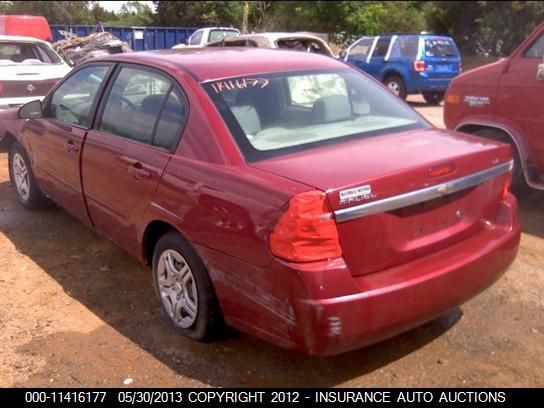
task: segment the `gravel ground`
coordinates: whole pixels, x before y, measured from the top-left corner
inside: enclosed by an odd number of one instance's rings
[[[386,387],[467,386],[490,387],[544,387],[544,227],[544,192],[533,192],[520,198],[523,233],[519,255],[507,273],[492,287],[472,300],[428,324],[376,345],[331,358],[315,358],[286,351],[238,333],[228,333],[221,340],[208,344],[199,344],[179,336],[164,323],[160,316],[151,286],[150,272],[117,246],[88,229],[58,208],[35,213],[26,211],[17,203],[8,179],[6,152],[0,150],[0,386],[34,387],[155,386],[163,387],[310,386]],[[436,125],[441,126],[442,107],[427,107],[418,99],[411,99],[413,106]]]

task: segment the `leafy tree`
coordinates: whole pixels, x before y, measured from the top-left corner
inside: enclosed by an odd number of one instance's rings
[[[242,22],[243,12],[243,1],[156,1],[156,8],[155,21],[158,25],[171,26],[186,26],[190,27],[207,26],[240,26]]]
[[[118,15],[114,15],[103,24],[107,25],[128,26],[152,26],[154,22],[154,18],[152,10],[147,4],[144,4],[137,1],[129,1],[123,4]]]

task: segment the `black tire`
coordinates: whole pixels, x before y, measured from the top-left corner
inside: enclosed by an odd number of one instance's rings
[[[13,142],[10,147],[8,160],[9,166],[10,181],[14,188],[19,201],[26,209],[36,211],[51,206],[51,201],[46,198],[40,190],[37,184],[30,165],[30,161],[24,148],[18,142]],[[22,162],[26,170],[28,177],[25,182],[26,188],[21,188],[16,179],[18,171],[13,167]]]
[[[445,91],[423,91],[422,94],[424,99],[428,104],[433,105],[439,105],[443,100],[445,95]]]
[[[529,187],[526,182],[524,176],[519,153],[516,146],[508,137],[493,129],[479,129],[472,133],[475,135],[489,139],[506,143],[511,144],[514,160],[514,164],[512,172],[512,180],[511,189],[514,194],[520,195],[529,191]]]
[[[397,75],[389,75],[384,81],[384,85],[395,95],[404,100],[405,100],[407,96],[406,87],[401,77]]]
[[[223,320],[213,287],[203,262],[186,240],[178,232],[169,232],[159,239],[154,249],[152,267],[153,282],[157,298],[163,315],[167,322],[184,335],[197,341],[208,341],[216,337],[223,325]],[[171,280],[175,283],[169,287],[175,289],[165,289],[167,280],[163,268],[166,262],[163,257],[178,253],[181,257],[179,264],[174,260],[177,269],[178,265],[182,270],[187,266],[192,277],[182,290],[183,284],[179,274]],[[196,316],[193,321],[186,304],[179,307],[172,307],[172,295],[176,290],[180,291],[177,297],[178,301],[186,302],[189,298],[192,303],[196,303]],[[191,293],[196,289],[196,299]]]

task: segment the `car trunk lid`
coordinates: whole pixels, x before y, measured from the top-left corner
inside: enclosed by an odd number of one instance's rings
[[[496,213],[503,190],[507,170],[511,157],[510,147],[470,136],[434,129],[425,129],[343,143],[254,163],[252,165],[266,171],[289,178],[326,192],[329,203],[335,215],[343,256],[351,272],[356,275],[374,272],[427,255],[477,233],[487,226]],[[467,184],[466,179],[474,181],[476,185]],[[417,191],[419,199],[412,199]]]

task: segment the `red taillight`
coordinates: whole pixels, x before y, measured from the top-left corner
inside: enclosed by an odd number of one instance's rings
[[[425,70],[425,61],[421,60],[416,60],[418,61],[414,61],[413,65],[416,72],[424,72]]]
[[[288,208],[279,220],[270,236],[270,247],[273,254],[288,261],[299,262],[308,262],[340,257],[342,253],[339,242],[338,234],[333,216],[327,202],[325,194],[319,191],[310,191],[295,195],[289,202]]]
[[[0,82],[0,93],[1,95],[4,87]]]
[[[511,183],[512,179],[512,171],[510,171],[505,175],[505,179],[501,198],[504,199],[507,197],[510,192]]]

